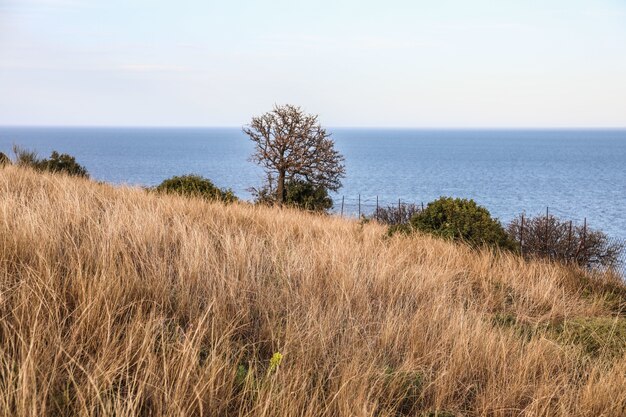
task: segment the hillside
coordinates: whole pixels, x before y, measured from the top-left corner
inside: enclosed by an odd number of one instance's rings
[[[481,252],[424,236],[386,238],[384,226],[239,203],[226,205],[146,193],[140,189],[107,186],[90,181],[8,167],[0,170],[0,416],[112,415],[231,416],[475,416],[613,416],[626,415],[626,286],[622,283],[539,262],[530,264],[513,256]]]

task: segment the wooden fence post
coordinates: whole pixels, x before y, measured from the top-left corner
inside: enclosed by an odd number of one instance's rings
[[[550,256],[550,250],[548,240],[548,219],[550,215],[549,208],[550,207],[546,207],[546,232],[545,236],[546,254],[549,258]]]
[[[567,255],[568,261],[571,261],[571,253],[572,233],[572,222],[570,219],[569,223],[568,238]]]
[[[586,240],[587,228],[587,224],[586,217],[584,218],[583,233],[582,245],[583,253],[583,258],[586,262]]]
[[[344,210],[344,206],[345,196],[342,196],[341,211],[341,217],[343,217]]]
[[[376,209],[375,216],[377,222],[379,219],[379,199],[377,195],[376,197]]]
[[[522,214],[522,222],[519,229],[519,241],[520,251],[523,257],[524,255],[524,214]]]

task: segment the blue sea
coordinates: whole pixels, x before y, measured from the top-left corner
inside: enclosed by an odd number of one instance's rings
[[[576,221],[586,218],[590,227],[602,229],[612,236],[626,238],[626,130],[443,130],[353,129],[331,129],[338,149],[345,157],[347,175],[339,192],[333,196],[338,211],[344,197],[344,212],[354,214],[358,211],[358,199],[361,195],[361,212],[373,211],[378,196],[381,205],[403,202],[426,203],[440,196],[471,197],[505,222],[521,212],[532,214],[545,213],[547,206],[552,214]],[[254,149],[240,128],[34,128],[0,127],[0,151],[9,154],[14,143],[37,151],[47,157],[52,150],[72,154],[88,169],[93,178],[113,183],[152,186],[173,175],[196,173],[208,177],[220,186],[232,188],[239,197],[251,198],[248,188],[260,185],[264,178],[263,172],[247,159]]]

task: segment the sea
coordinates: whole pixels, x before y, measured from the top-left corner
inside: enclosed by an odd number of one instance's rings
[[[337,148],[345,157],[346,175],[341,189],[333,195],[335,212],[350,216],[370,213],[377,207],[404,203],[425,204],[443,195],[473,199],[505,223],[520,214],[533,215],[551,213],[564,219],[582,223],[586,219],[589,227],[605,231],[611,237],[626,239],[626,129],[598,130],[454,130],[329,128]],[[249,160],[254,146],[240,128],[110,128],[0,127],[0,151],[10,155],[13,144],[37,151],[40,156],[48,156],[52,150],[71,154],[86,167],[94,179],[122,185],[152,186],[171,176],[193,173],[210,178],[217,186],[230,188],[242,199],[252,199],[250,188],[261,186],[265,177],[263,171]]]

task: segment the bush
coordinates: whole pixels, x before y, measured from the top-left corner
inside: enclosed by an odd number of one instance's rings
[[[308,182],[301,180],[291,180],[286,185],[286,197],[285,201],[287,205],[306,210],[323,212],[328,210],[333,207],[333,202],[325,188],[320,186],[316,186]]]
[[[625,247],[618,243],[611,243],[605,233],[579,225],[575,225],[569,221],[565,221],[551,215],[540,215],[533,217],[524,217],[520,215],[508,224],[507,231],[511,239],[517,242],[524,256],[546,258],[565,263],[572,263],[583,267],[607,269],[618,266],[620,255]]]
[[[7,155],[2,152],[0,152],[0,167],[3,167],[11,164],[11,160],[10,159]]]
[[[421,211],[420,207],[411,203],[402,203],[399,205],[390,205],[386,207],[378,207],[372,216],[372,218],[381,223],[389,225],[399,225],[408,224],[413,216]]]
[[[41,161],[36,152],[31,150],[28,150],[16,145],[13,146],[13,151],[15,155],[15,164],[19,166],[25,166],[33,168],[38,168],[38,165]]]
[[[302,179],[291,179],[285,185],[286,192],[285,199],[285,205],[301,209],[313,211],[324,212],[333,207],[333,200],[329,197],[327,189],[321,186],[317,186]],[[260,204],[273,205],[278,203],[278,199],[275,191],[271,184],[260,189],[251,189],[255,197],[255,201]]]
[[[53,151],[49,159],[44,159],[39,162],[39,168],[44,171],[65,173],[66,174],[74,176],[87,177],[89,176],[87,171],[83,166],[76,162],[75,157],[67,154],[60,154],[56,151]]]
[[[448,239],[465,242],[473,246],[484,246],[499,247],[505,249],[515,249],[515,243],[511,240],[498,220],[491,217],[487,209],[478,205],[472,200],[445,197],[441,198],[432,202],[422,211],[413,216],[410,222],[412,229],[428,233]]]
[[[16,164],[20,166],[27,166],[42,171],[46,171],[56,173],[64,173],[72,176],[89,177],[88,171],[83,166],[76,162],[76,158],[68,154],[60,154],[56,151],[53,151],[48,159],[40,159],[35,151],[27,150],[15,145],[13,149],[16,156]]]
[[[226,202],[235,202],[237,199],[231,189],[221,189],[214,185],[210,180],[198,175],[184,175],[182,176],[175,176],[165,180],[153,189],[157,192],[204,198],[208,200],[214,200]]]

